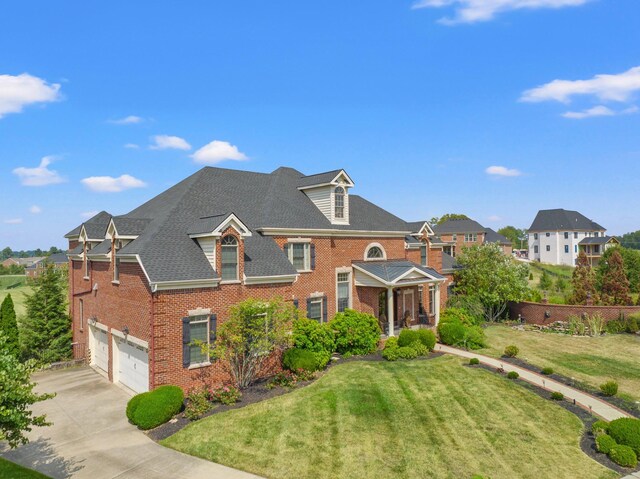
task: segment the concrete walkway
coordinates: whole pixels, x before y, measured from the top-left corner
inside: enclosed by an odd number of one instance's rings
[[[3,449],[0,444],[0,456],[27,467],[35,469],[55,479],[71,478],[78,479],[150,479],[173,478],[204,479],[255,479],[259,477],[197,458],[160,446],[128,422],[125,415],[125,408],[130,394],[111,383],[90,368],[81,367],[65,370],[34,374],[38,392],[57,392],[57,397],[37,404],[33,408],[36,414],[46,413],[53,426],[35,429],[29,435],[31,442],[14,450]]]
[[[631,415],[619,409],[614,406],[591,395],[568,386],[545,376],[514,365],[506,361],[478,354],[472,351],[463,350],[440,344],[437,344],[434,350],[455,355],[466,358],[478,358],[481,363],[494,367],[502,367],[506,372],[515,371],[519,374],[519,378],[541,387],[550,391],[556,391],[562,393],[564,397],[570,400],[574,400],[580,406],[590,411],[594,414],[608,421],[624,417],[632,417]]]

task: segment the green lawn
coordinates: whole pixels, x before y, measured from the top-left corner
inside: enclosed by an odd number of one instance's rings
[[[427,361],[395,362],[353,362],[334,367],[315,383],[286,395],[239,409],[217,414],[192,424],[162,443],[183,452],[271,478],[446,478],[467,479],[478,473],[493,479],[508,478],[606,478],[618,476],[585,455],[578,446],[583,424],[576,416],[500,376],[484,370],[463,367],[460,358],[446,356]]]
[[[5,282],[5,285],[0,284],[0,303],[3,301],[7,294],[11,294],[12,299],[14,303],[15,309],[18,316],[24,315],[26,312],[25,299],[25,295],[31,293],[31,287],[26,284],[13,288],[9,289],[5,289],[6,284],[11,284]],[[8,277],[0,276],[3,279]]]
[[[0,479],[48,479],[49,477],[33,470],[25,468],[0,457]]]
[[[600,337],[582,337],[532,331],[519,331],[507,326],[496,325],[486,328],[487,341],[490,347],[479,352],[496,357],[501,356],[506,345],[515,344],[520,350],[519,357],[540,367],[550,366],[557,372],[566,376],[575,378],[596,388],[605,381],[613,379],[620,383],[620,394],[636,399],[640,399],[640,337],[626,334],[614,335],[607,335]]]

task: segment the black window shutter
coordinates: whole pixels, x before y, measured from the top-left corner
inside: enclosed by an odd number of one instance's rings
[[[189,367],[191,361],[190,358],[190,318],[185,316],[182,320],[182,327],[183,349],[183,367]]]
[[[316,262],[316,255],[315,246],[312,242],[312,244],[310,244],[310,264],[311,270],[315,270]]]
[[[217,315],[215,314],[211,314],[210,319],[209,340],[210,345],[213,345],[217,337]]]
[[[311,304],[311,298],[307,298],[307,318],[312,319],[310,318]]]
[[[285,243],[283,247],[283,250],[286,257],[289,258],[289,243]]]
[[[299,301],[298,299],[294,299],[293,302],[294,307],[297,309],[299,309]]]
[[[326,294],[323,298],[322,303],[322,322],[325,323],[327,322],[327,297]]]

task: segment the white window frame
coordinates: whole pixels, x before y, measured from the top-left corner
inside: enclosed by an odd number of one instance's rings
[[[239,241],[237,237],[233,235],[227,235],[221,239],[221,264],[220,273],[221,283],[235,283],[239,282],[239,278],[240,256],[239,252],[240,250],[239,245]],[[232,238],[235,240],[236,260],[236,266],[235,277],[232,279],[225,279],[222,277],[223,273],[223,269],[224,256],[222,253],[225,247],[230,249],[231,245],[226,245],[223,243],[226,238]]]
[[[477,233],[465,233],[464,238],[464,242],[476,242],[477,240]]]
[[[84,328],[84,302],[82,298],[80,298],[79,301],[79,314],[80,318],[79,331],[83,332]]]
[[[427,267],[429,263],[428,254],[428,246],[426,242],[422,242],[420,246],[420,255],[421,265]],[[423,259],[423,251],[424,253],[424,262]]]
[[[333,216],[336,221],[345,221],[346,217],[346,189],[341,185],[339,185],[334,188],[334,207]],[[338,205],[338,197],[341,197],[341,205]],[[338,209],[340,209],[341,214],[338,216]],[[341,192],[337,192],[340,188]]]
[[[366,248],[364,254],[364,260],[367,261],[377,261],[386,260],[387,258],[386,250],[384,248],[381,244],[376,242],[377,243],[370,243]],[[370,258],[368,257],[370,250],[375,249],[373,248],[378,248],[381,252],[382,253],[382,257],[376,258]]]
[[[299,240],[297,241],[292,239],[288,241],[288,245],[287,254],[288,258],[291,263],[295,267],[294,263],[294,259],[293,255],[294,245],[303,245],[304,249],[304,269],[298,269],[296,268],[298,272],[307,272],[311,271],[311,247],[310,240]]]
[[[546,251],[549,252],[550,252],[551,249],[550,245],[546,245]]]
[[[117,284],[119,284],[120,264],[120,258],[114,258],[113,267],[113,278],[112,283]]]
[[[316,321],[318,321],[321,325],[323,322],[324,313],[323,308],[324,297],[322,296],[316,296],[310,298],[310,304],[319,304],[319,308],[320,314],[318,318],[313,318],[309,316],[310,312],[308,310],[307,313],[307,318]]]
[[[344,283],[348,283],[348,304],[345,309],[352,309],[352,273],[351,268],[336,268],[336,312],[340,312],[339,309],[339,299],[340,301],[339,292],[339,284]],[[348,275],[347,281],[339,281],[340,274],[344,274]]]
[[[433,316],[434,314],[435,316],[435,309],[436,289],[434,285],[430,283],[429,288],[429,305],[428,314]]]
[[[210,320],[210,314],[194,314],[189,316],[189,337],[192,338],[191,331],[191,324],[197,324],[206,323],[206,329],[207,327],[206,336],[206,342],[210,347]],[[190,353],[190,358],[189,369],[202,367],[205,366],[209,366],[211,363],[210,352],[211,351],[207,350],[206,355],[206,360],[202,362],[196,363],[191,362],[191,350]],[[189,346],[191,348],[196,346],[190,343]]]

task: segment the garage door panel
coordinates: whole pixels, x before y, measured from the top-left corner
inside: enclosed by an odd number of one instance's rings
[[[108,373],[109,358],[108,337],[107,332],[100,329],[92,327],[92,331],[94,339],[93,344],[94,348],[93,355],[93,365]]]
[[[118,349],[118,381],[136,392],[143,392],[148,391],[148,379],[149,375],[148,362],[148,353],[147,349],[127,341],[121,340],[117,343]]]

